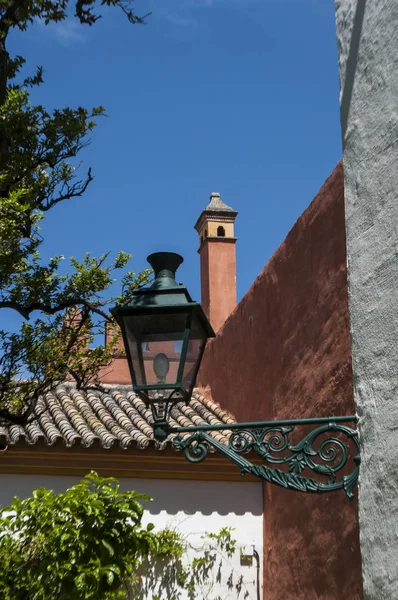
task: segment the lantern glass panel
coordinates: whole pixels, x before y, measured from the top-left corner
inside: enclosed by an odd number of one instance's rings
[[[132,364],[133,366],[136,384],[152,386],[157,384],[175,386],[177,382],[177,378],[183,345],[183,341],[187,320],[187,315],[183,313],[169,315],[166,319],[164,314],[152,314],[128,316],[125,320],[126,331]]]
[[[207,334],[204,330],[200,322],[194,313],[192,317],[190,335],[182,378],[182,386],[187,392],[191,391],[195,381],[200,360],[207,338]]]

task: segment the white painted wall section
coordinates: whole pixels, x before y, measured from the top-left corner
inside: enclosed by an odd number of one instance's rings
[[[398,436],[398,0],[335,0],[341,88],[341,120],[344,150],[345,191],[350,319],[351,325],[355,403],[360,420],[361,451],[362,459],[359,492],[360,540],[363,565],[364,596],[366,600],[398,600],[398,475],[397,458]]]

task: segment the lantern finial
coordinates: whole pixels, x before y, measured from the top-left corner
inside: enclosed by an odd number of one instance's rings
[[[178,268],[183,263],[183,257],[178,254],[169,252],[159,252],[151,254],[147,258],[147,260],[154,271],[155,275],[155,280],[152,287],[156,289],[170,287],[176,287],[177,283],[175,279],[175,274]]]

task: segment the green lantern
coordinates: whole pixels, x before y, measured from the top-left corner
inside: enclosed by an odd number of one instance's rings
[[[175,281],[175,274],[183,259],[179,254],[161,252],[150,255],[147,260],[155,272],[155,280],[151,287],[137,290],[128,306],[116,306],[111,312],[121,328],[134,390],[152,409],[157,437],[162,438],[162,427],[166,435],[168,418],[171,406],[180,400],[189,403],[207,339],[216,336],[200,304],[192,300],[186,288]]]

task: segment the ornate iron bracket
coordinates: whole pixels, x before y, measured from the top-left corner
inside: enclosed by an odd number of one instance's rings
[[[168,427],[166,435],[174,434],[172,444],[175,449],[183,451],[187,459],[193,463],[202,462],[207,456],[211,446],[238,466],[243,474],[248,473],[269,482],[285,488],[303,492],[328,492],[344,489],[348,497],[353,497],[353,490],[357,483],[359,473],[360,453],[358,431],[343,423],[357,422],[356,416],[245,423],[188,427]],[[309,433],[298,443],[291,444],[291,435],[297,426],[320,425]],[[287,471],[274,467],[254,464],[248,460],[250,451],[255,452],[265,463],[289,467]],[[228,440],[227,444],[220,442],[210,434],[216,431],[223,431]],[[328,479],[319,481],[304,475],[309,471]],[[351,473],[343,475],[350,459],[355,465]]]

